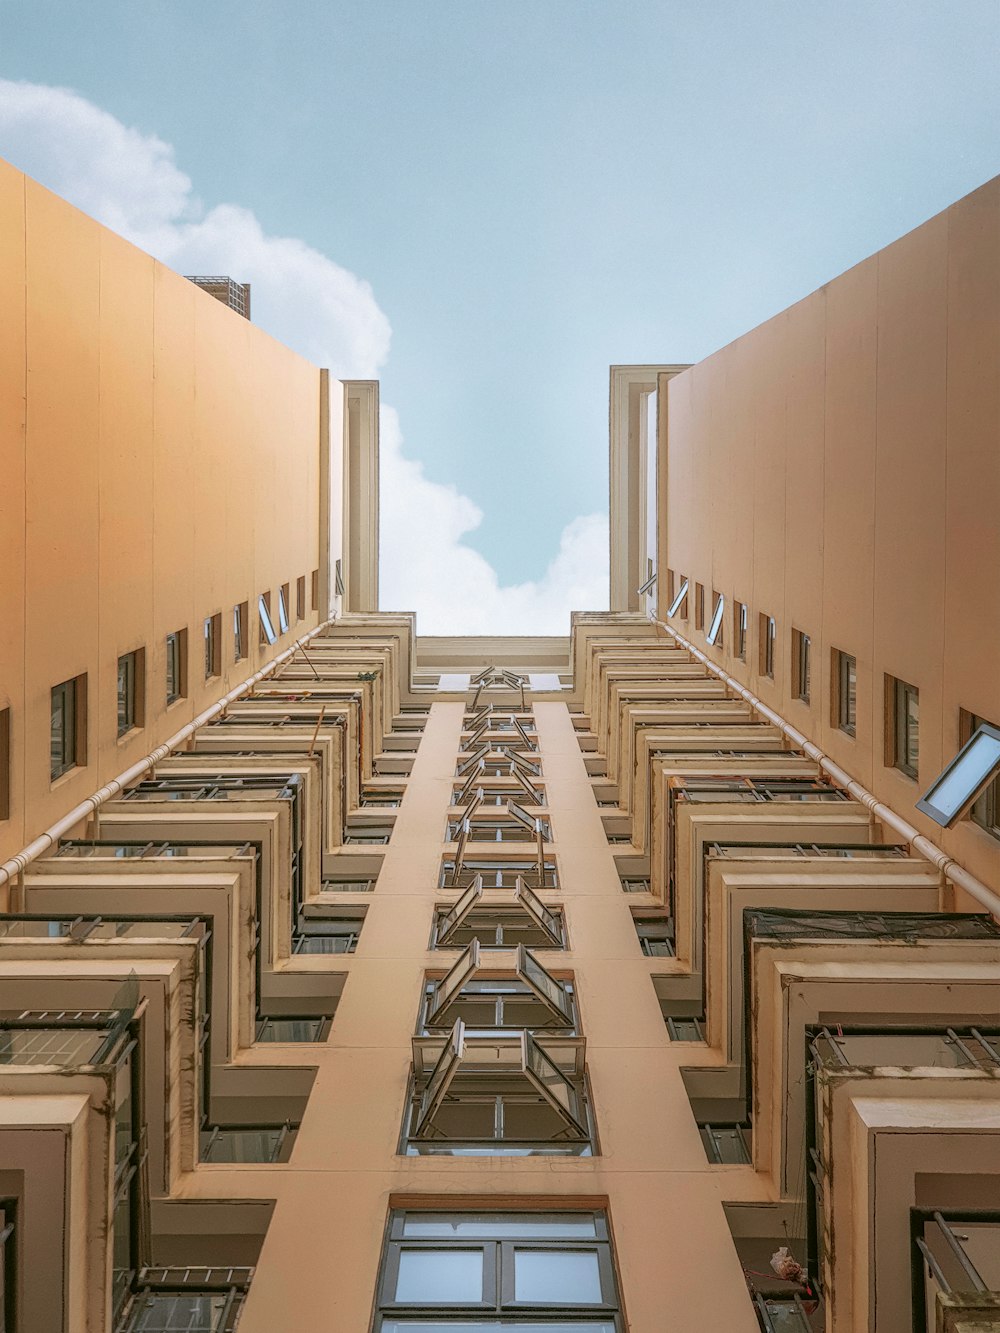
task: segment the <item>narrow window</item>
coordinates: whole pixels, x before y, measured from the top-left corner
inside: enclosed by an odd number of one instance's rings
[[[10,741],[10,707],[0,709],[0,820],[7,820],[10,816],[10,788],[11,766]]]
[[[289,583],[279,586],[278,607],[279,631],[283,634],[289,630]]]
[[[130,731],[143,725],[144,701],[144,650],[141,649],[119,656],[117,667],[117,734],[120,739]]]
[[[666,572],[666,599],[668,607],[673,602],[677,589],[677,577],[673,569],[668,568]]]
[[[247,629],[248,615],[248,602],[244,601],[235,605],[233,609],[234,655],[234,661],[238,662],[245,659],[248,655]]]
[[[708,644],[723,648],[724,635],[723,630],[725,603],[723,593],[713,593],[713,612],[711,622],[706,637]]]
[[[204,664],[205,680],[221,675],[221,634],[222,630],[221,613],[216,614],[206,618],[204,622]]]
[[[969,811],[969,819],[995,838],[1000,839],[1000,773],[984,789]],[[992,726],[994,731],[998,730],[995,724],[990,724],[985,719],[962,709],[960,716],[960,733],[963,744],[967,744],[979,728],[985,726]]]
[[[316,612],[319,608],[319,570],[315,569],[311,575],[311,609]]]
[[[839,650],[834,650],[833,673],[834,693],[835,691],[833,723],[842,731],[852,737],[856,736],[857,694],[857,666],[855,657]]]
[[[259,633],[259,642],[261,646],[269,644],[273,645],[276,641],[277,635],[271,618],[270,605],[270,591],[260,594],[258,601]]]
[[[915,780],[918,776],[919,744],[919,692],[917,688],[899,679],[886,675],[886,763]]]
[[[705,591],[704,586],[696,582],[695,589],[694,627],[700,630],[704,628],[705,620]]]
[[[342,598],[345,594],[345,585],[343,575],[343,564],[342,559],[338,558],[335,563],[334,588],[335,594]]]
[[[305,618],[306,610],[306,582],[304,574],[298,578],[296,584],[296,620],[300,621]]]
[[[811,683],[811,641],[810,636],[797,629],[792,629],[792,674],[793,696],[803,702],[809,703]]]
[[[166,635],[166,702],[168,706],[187,695],[186,669],[187,665],[187,629],[182,629]]]
[[[679,578],[679,586],[668,608],[667,614],[668,618],[678,616],[686,621],[688,614],[688,592],[689,584],[687,579],[682,574]]]
[[[82,766],[86,764],[86,686],[87,678],[84,674],[53,687],[51,691],[50,746],[50,773],[53,781],[75,767]]]
[[[776,628],[774,617],[761,613],[759,617],[759,674],[774,679]]]
[[[746,604],[737,600],[734,604],[734,651],[737,659],[745,662],[747,645],[747,624],[748,616]]]

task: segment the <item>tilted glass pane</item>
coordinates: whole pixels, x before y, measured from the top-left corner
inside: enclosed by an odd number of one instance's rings
[[[536,995],[555,1015],[568,1025],[573,1023],[573,1014],[570,998],[563,986],[550,975],[542,965],[524,946],[519,946],[517,958],[517,972]]]
[[[935,808],[946,820],[951,820],[983,785],[992,778],[1000,767],[1000,737],[980,728],[973,736],[957,757],[925,795],[924,801]]]
[[[394,1300],[401,1303],[434,1305],[456,1303],[463,1304],[478,1303],[483,1300],[484,1251],[480,1249],[402,1249],[400,1255]]]
[[[431,999],[426,1022],[431,1023],[437,1020],[466,984],[475,974],[479,965],[479,945],[477,940],[473,940],[468,947],[459,957],[452,968],[438,984]]]
[[[515,1271],[515,1300],[523,1302],[582,1305],[602,1303],[599,1256],[595,1250],[516,1250],[514,1255]]]

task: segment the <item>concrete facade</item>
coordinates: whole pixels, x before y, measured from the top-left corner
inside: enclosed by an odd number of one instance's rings
[[[5,451],[0,708],[8,709],[7,810],[0,837],[0,1243],[7,1333],[390,1333],[439,1331],[909,1333],[943,1327],[992,1329],[1000,1286],[1000,840],[968,817],[943,832],[913,802],[959,747],[958,711],[999,719],[1000,604],[996,596],[1000,292],[997,181],[701,365],[612,368],[614,612],[576,612],[568,638],[419,638],[412,616],[377,611],[377,383],[332,381],[207,295],[5,166],[0,172],[0,283],[11,318],[0,329],[0,410]],[[88,761],[51,780],[50,691],[83,672],[89,680]],[[919,782],[887,763],[879,680],[888,673],[920,688]],[[146,708],[139,724],[116,736],[119,656],[146,651]],[[857,735],[835,725],[828,668],[835,648],[857,657]],[[188,691],[165,704],[165,636],[188,631]],[[791,629],[810,635],[813,677],[807,702],[792,688]],[[223,615],[219,673],[203,678],[202,625]],[[777,622],[774,680],[757,670],[759,615]],[[231,610],[246,600],[248,656],[235,661]],[[748,605],[747,661],[734,654],[735,598]],[[257,596],[270,593],[274,642],[259,633]],[[721,646],[705,635],[719,593],[726,599]],[[447,1267],[485,1272],[479,1300]],[[705,590],[706,622],[695,626],[695,583]],[[689,601],[669,613],[683,573]],[[276,623],[285,583],[290,623]]]

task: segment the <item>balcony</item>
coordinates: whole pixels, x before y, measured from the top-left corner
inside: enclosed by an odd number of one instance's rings
[[[137,1275],[136,1288],[121,1322],[115,1326],[115,1333],[169,1333],[181,1329],[185,1333],[233,1333],[253,1274],[253,1268],[147,1268]]]
[[[921,1333],[991,1333],[1000,1325],[1000,1211],[914,1210],[911,1214],[914,1236],[914,1329]]]

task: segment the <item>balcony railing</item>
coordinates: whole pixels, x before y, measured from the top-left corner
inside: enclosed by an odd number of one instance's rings
[[[747,939],[822,939],[845,938],[892,940],[910,942],[918,940],[995,939],[1000,937],[1000,925],[987,914],[927,913],[855,911],[820,911],[789,909],[765,909],[744,911],[744,931]]]
[[[705,855],[743,860],[748,859],[779,859],[785,857],[851,859],[895,859],[906,858],[910,853],[906,844],[840,843],[826,845],[813,843],[767,842],[736,842],[707,842],[704,847]]]
[[[166,1333],[171,1330],[182,1330],[186,1333],[233,1333],[253,1274],[253,1268],[145,1268],[138,1275],[135,1292],[123,1319],[115,1333]]]
[[[969,1317],[969,1327],[996,1327],[993,1322],[980,1324],[971,1317],[977,1309],[1000,1315],[1000,1211],[932,1210],[914,1209],[910,1212],[913,1241],[913,1284],[914,1330],[931,1333],[938,1327],[937,1318],[938,1294],[961,1293],[963,1313]]]

